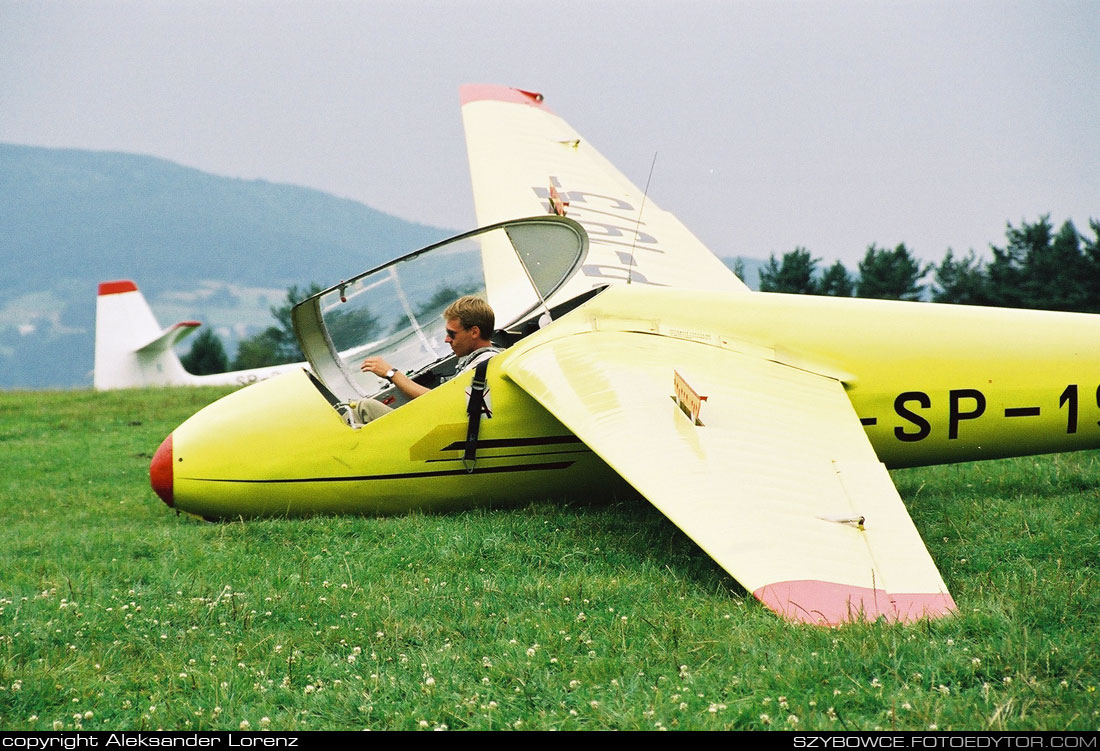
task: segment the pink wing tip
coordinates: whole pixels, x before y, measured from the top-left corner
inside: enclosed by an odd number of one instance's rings
[[[819,625],[835,626],[858,621],[872,622],[884,617],[888,622],[911,623],[919,620],[940,618],[955,612],[956,606],[950,595],[945,592],[927,593],[890,593],[884,590],[813,580],[799,580],[769,584],[756,590],[753,595],[765,605],[790,621]]]
[[[460,86],[460,96],[462,105],[475,101],[484,100],[493,100],[545,108],[543,95],[540,93],[502,86],[487,84],[468,84]]]
[[[138,291],[138,288],[134,282],[130,280],[117,280],[113,281],[101,282],[98,286],[98,296]]]

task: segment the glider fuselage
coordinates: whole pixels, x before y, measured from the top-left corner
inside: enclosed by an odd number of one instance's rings
[[[244,388],[205,408],[178,428],[165,442],[153,463],[154,488],[178,509],[209,518],[351,513],[377,514],[528,502],[553,496],[582,500],[629,491],[617,474],[538,403],[508,378],[509,361],[547,342],[592,331],[622,331],[638,336],[664,336],[743,353],[841,381],[878,457],[891,468],[1100,447],[1100,316],[823,297],[688,291],[636,286],[612,288],[493,359],[488,372],[493,417],[482,420],[473,472],[463,466],[469,372],[365,426],[350,427],[303,370]],[[669,409],[677,409],[672,401],[675,362],[668,362]],[[615,400],[614,383],[603,398]],[[705,396],[706,384],[691,384]]]

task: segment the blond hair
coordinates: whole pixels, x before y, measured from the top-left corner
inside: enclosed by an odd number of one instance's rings
[[[486,301],[478,297],[469,295],[460,298],[447,307],[443,314],[443,320],[448,321],[454,319],[458,319],[464,329],[469,329],[476,325],[479,329],[481,338],[488,340],[493,334],[495,322],[495,313]]]

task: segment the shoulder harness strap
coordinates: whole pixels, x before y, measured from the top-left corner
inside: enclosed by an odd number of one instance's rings
[[[473,473],[476,463],[476,449],[481,417],[484,410],[484,396],[486,385],[486,374],[489,360],[487,358],[475,366],[470,396],[467,407],[468,419],[468,426],[463,461],[463,465],[468,473]]]

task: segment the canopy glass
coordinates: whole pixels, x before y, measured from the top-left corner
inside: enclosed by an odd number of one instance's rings
[[[296,305],[291,314],[299,342],[317,377],[342,401],[377,395],[390,384],[358,368],[367,356],[381,357],[403,372],[415,375],[453,356],[445,340],[445,323],[441,317],[448,304],[468,293],[486,298],[495,310],[497,329],[508,329],[545,312],[545,301],[577,269],[587,250],[587,236],[578,223],[562,217],[545,216],[502,223],[460,235],[410,254],[334,286]]]

